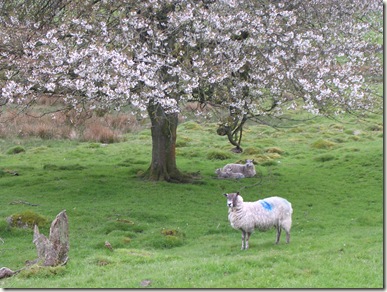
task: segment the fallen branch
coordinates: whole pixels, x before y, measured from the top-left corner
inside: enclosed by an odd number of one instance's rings
[[[17,171],[16,171],[5,169],[4,172],[5,172],[12,175],[17,176],[19,175]]]
[[[37,204],[33,204],[29,202],[20,200],[15,200],[9,203],[10,205],[23,204],[31,206],[40,206]]]

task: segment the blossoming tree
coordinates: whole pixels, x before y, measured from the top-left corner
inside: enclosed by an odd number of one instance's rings
[[[176,167],[175,146],[179,109],[185,102],[194,101],[229,111],[229,117],[218,129],[219,134],[228,136],[230,141],[239,149],[243,124],[246,120],[272,115],[281,116],[283,109],[302,108],[314,114],[330,115],[344,112],[371,111],[378,107],[381,101],[368,77],[381,74],[380,45],[374,40],[382,31],[382,3],[378,1],[360,0],[353,1],[321,0],[305,1],[297,0],[286,3],[275,0],[137,0],[87,0],[83,1],[41,0],[37,6],[35,1],[0,1],[0,106],[16,105],[23,109],[29,108],[44,93],[61,100],[66,108],[78,111],[107,110],[127,108],[151,120],[152,146],[152,162],[146,174],[152,180],[183,181],[185,176]]]

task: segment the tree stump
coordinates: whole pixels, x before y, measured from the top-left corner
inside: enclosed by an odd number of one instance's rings
[[[52,223],[50,229],[50,233],[49,238],[39,233],[39,229],[37,225],[35,225],[34,230],[33,242],[37,249],[38,256],[38,260],[42,262],[44,266],[54,266],[63,265],[67,263],[68,259],[69,245],[69,241],[68,220],[66,213],[66,209],[58,214]]]

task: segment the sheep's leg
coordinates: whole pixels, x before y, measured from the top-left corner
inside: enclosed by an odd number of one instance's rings
[[[241,250],[244,250],[245,248],[245,243],[246,233],[243,229],[242,231],[242,243]]]
[[[290,243],[290,232],[286,230],[286,242],[289,243]]]
[[[246,242],[245,247],[245,249],[248,249],[249,245],[248,241],[249,242],[250,235],[251,237],[251,232],[246,232],[247,234]]]
[[[278,244],[280,239],[281,233],[281,227],[279,224],[277,227],[277,233],[276,240],[275,244]]]
[[[286,234],[286,242],[289,243],[290,241],[290,236],[291,222],[291,218],[282,223],[283,229],[285,230]]]

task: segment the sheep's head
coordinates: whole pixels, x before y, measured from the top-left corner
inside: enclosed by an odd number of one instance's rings
[[[238,203],[239,203],[243,202],[243,198],[241,197],[239,192],[235,193],[228,193],[230,194],[225,193],[224,195],[227,199],[227,205],[230,209],[231,208],[237,207]]]
[[[215,174],[220,174],[221,173],[221,169],[219,168],[215,170]]]
[[[254,159],[250,160],[248,160],[250,159],[246,160],[246,167],[251,168],[255,167],[254,166]]]

